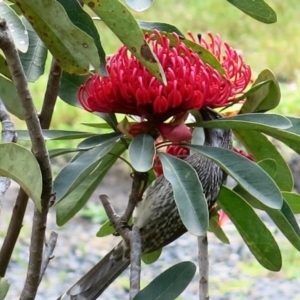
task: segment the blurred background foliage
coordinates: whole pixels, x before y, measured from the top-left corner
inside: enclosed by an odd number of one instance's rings
[[[275,73],[280,82],[282,94],[282,100],[275,112],[285,115],[300,116],[300,106],[296,104],[300,99],[300,57],[299,53],[300,41],[298,37],[300,30],[299,17],[300,1],[296,0],[281,1],[277,0],[270,0],[269,3],[277,13],[278,23],[268,25],[257,21],[246,15],[224,0],[212,0],[208,1],[190,0],[181,1],[175,0],[156,0],[152,6],[146,11],[139,13],[132,12],[137,19],[149,21],[159,21],[173,24],[184,33],[190,31],[195,35],[199,33],[204,34],[208,32],[219,33],[224,41],[229,42],[232,47],[240,49],[246,62],[252,67],[254,80],[262,69],[269,68]],[[98,117],[79,109],[69,106],[62,101],[58,100],[51,127],[52,129],[89,131],[98,130],[78,124],[82,122],[95,122],[100,121]],[[95,19],[106,54],[111,54],[116,52],[121,43],[101,21]],[[38,110],[40,109],[48,76],[47,72],[36,82],[30,84],[31,91]],[[77,141],[48,141],[49,148],[60,147],[69,147],[77,145]],[[24,124],[16,119],[16,129],[24,129]],[[48,55],[47,71],[50,65],[50,55]],[[89,8],[85,7],[88,12],[93,15]]]

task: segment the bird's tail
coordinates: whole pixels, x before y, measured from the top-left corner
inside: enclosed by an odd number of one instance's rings
[[[92,300],[97,299],[108,286],[128,267],[130,263],[129,254],[129,249],[122,240],[117,246],[113,249],[98,263],[72,286],[70,289],[56,300]]]

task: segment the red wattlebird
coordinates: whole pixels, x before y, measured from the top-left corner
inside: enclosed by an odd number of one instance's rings
[[[136,208],[134,218],[134,224],[139,227],[141,236],[142,246],[142,253],[149,253],[161,248],[172,242],[187,231],[181,220],[174,198],[171,185],[162,174],[148,187],[144,193],[143,198]],[[76,283],[63,295],[58,299],[87,300],[97,299],[102,293],[130,264],[130,250],[124,241],[122,241],[114,248],[96,265]],[[185,159],[196,171],[202,184],[204,193],[205,194],[209,209],[213,206],[218,196],[221,187],[228,175],[216,164],[209,159],[198,153],[193,153]],[[210,146],[228,149],[232,149],[232,138],[231,131],[226,129],[209,129],[204,129],[205,135],[205,145]],[[222,117],[211,109],[205,108],[200,111],[204,121],[213,120]]]

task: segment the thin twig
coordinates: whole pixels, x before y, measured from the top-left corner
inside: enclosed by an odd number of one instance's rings
[[[8,66],[20,100],[22,105],[24,118],[28,129],[32,144],[32,151],[36,158],[40,166],[43,180],[43,189],[41,199],[42,212],[40,212],[35,209],[33,220],[32,234],[31,238],[30,253],[27,276],[25,284],[20,299],[25,300],[34,299],[36,294],[39,283],[46,225],[47,217],[52,190],[52,176],[50,160],[46,147],[38,117],[31,96],[21,62],[5,20],[0,18],[0,46],[6,58]]]
[[[16,141],[16,135],[13,122],[12,122],[4,104],[3,103],[1,97],[0,99],[0,121],[2,124],[2,143],[6,143]],[[10,179],[5,177],[0,177],[0,213],[1,211],[1,206],[2,200],[6,192],[10,185]]]
[[[111,204],[108,196],[104,194],[100,194],[99,197],[102,203],[108,217],[111,223],[115,229],[122,237],[127,244],[130,245],[131,233],[131,231],[129,227],[123,225],[125,224],[120,216],[118,216]]]
[[[17,240],[22,227],[23,221],[24,216],[26,211],[28,201],[28,197],[26,193],[25,193],[23,189],[19,189],[18,195],[15,203],[7,232],[0,252],[0,277],[4,277],[6,273],[7,268]]]
[[[61,75],[62,74],[62,70],[60,66],[58,64],[55,58],[53,58],[52,61],[50,70],[48,78],[47,86],[43,103],[40,115],[39,116],[41,127],[41,128],[46,129],[50,127],[51,121],[55,106],[57,98]]]
[[[148,173],[146,173],[134,172],[132,175],[133,179],[131,193],[129,197],[129,200],[125,211],[122,217],[122,219],[124,223],[128,223],[138,202],[141,200],[142,196],[147,184],[148,180]]]
[[[42,263],[40,275],[40,283],[42,279],[49,263],[50,261],[53,257],[53,252],[55,248],[58,236],[58,235],[56,232],[52,231],[50,235],[50,237],[48,241],[45,245],[45,250],[44,250]]]
[[[202,300],[209,300],[209,273],[208,275],[209,270],[208,249],[208,242],[207,235],[202,236],[198,237],[198,248],[199,252],[198,256],[199,266],[199,272],[200,276],[199,285],[199,299]]]
[[[130,282],[130,299],[133,299],[140,290],[140,285],[141,263],[141,251],[142,249],[141,244],[141,240],[139,228],[137,226],[133,226],[131,233],[131,251],[130,255],[131,259]]]
[[[126,226],[124,224],[123,218],[118,216],[115,211],[111,204],[107,195],[103,194],[99,196],[108,217],[111,223],[117,232],[121,235],[124,240],[126,244],[130,245],[130,250],[131,248],[130,255],[131,268],[130,277],[130,299],[133,299],[135,295],[139,292],[140,288],[140,283],[141,261],[141,241],[139,229],[137,226],[133,226],[132,231]]]

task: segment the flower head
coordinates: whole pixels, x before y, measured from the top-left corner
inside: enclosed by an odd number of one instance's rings
[[[201,44],[211,51],[222,64],[227,73],[223,77],[214,69],[202,61],[198,54],[184,44],[177,35],[173,34],[177,43],[173,46],[168,38],[156,30],[153,34],[146,35],[145,38],[158,58],[166,75],[167,85],[165,85],[155,78],[128,50],[125,46],[121,47],[117,53],[109,58],[107,66],[109,77],[101,77],[97,74],[91,76],[79,90],[79,101],[84,108],[89,111],[121,113],[140,116],[151,122],[160,123],[171,117],[192,109],[199,109],[205,106],[219,107],[226,105],[237,93],[241,93],[249,81],[251,76],[250,68],[246,66],[241,58],[234,49],[225,44],[225,56],[221,58],[221,45],[220,38],[210,35],[211,43],[205,42],[201,40]]]

